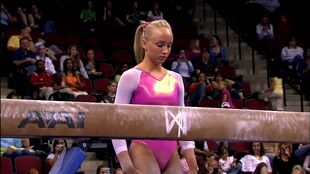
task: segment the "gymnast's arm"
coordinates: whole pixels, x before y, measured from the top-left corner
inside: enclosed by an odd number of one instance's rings
[[[183,152],[183,156],[184,156],[188,164],[189,168],[190,169],[189,174],[197,174],[197,170],[198,168],[196,159],[194,151],[195,147],[195,142],[193,141],[179,141],[179,144]],[[179,86],[179,106],[185,106],[184,101],[184,87],[182,78],[180,75],[173,72],[173,74],[176,78],[178,82]]]
[[[118,84],[117,92],[116,94],[115,103],[120,104],[129,104],[131,100],[132,96],[132,94],[136,88],[136,87],[138,83],[138,79],[139,75],[138,74],[135,70],[131,69],[123,73]],[[131,160],[128,152],[126,140],[122,139],[118,139],[118,140],[114,139],[113,141],[112,139],[113,146],[119,161],[122,169],[125,172],[132,173],[136,170],[135,169]]]

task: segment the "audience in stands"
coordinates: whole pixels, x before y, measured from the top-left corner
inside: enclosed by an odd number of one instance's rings
[[[124,63],[121,67],[120,74],[115,75],[114,80],[117,84],[118,84],[118,83],[123,72],[127,71],[129,69],[129,65],[125,63],[125,65]]]
[[[219,158],[220,156],[219,163],[219,168],[223,173],[230,174],[236,174],[236,171],[238,171],[238,169],[236,170],[237,165],[236,161],[237,159],[233,156],[229,156],[229,152],[227,148],[225,146],[221,146],[221,147],[219,151]]]
[[[14,24],[14,19],[13,19],[11,14],[5,6],[6,5],[2,2],[1,4],[0,2],[1,8],[1,28],[4,30],[8,29],[13,22]]]
[[[228,58],[225,47],[222,44],[220,37],[218,35],[214,34],[211,39],[211,46],[209,51],[210,55],[210,58],[212,62],[217,62],[218,66],[227,66],[228,64]]]
[[[43,17],[42,12],[38,7],[36,4],[32,4],[30,9],[28,9],[27,20],[28,20],[28,24],[32,29],[37,30],[41,29],[44,24],[44,20]]]
[[[96,74],[98,72],[99,66],[98,62],[95,60],[95,56],[94,49],[91,49],[91,48],[87,50],[86,57],[84,59],[84,66],[87,72],[88,76],[90,76]]]
[[[71,58],[73,61],[73,67],[74,71],[76,71],[80,74],[85,78],[89,78],[81,59],[79,54],[77,45],[71,45],[68,47],[67,54],[68,55],[65,55],[61,56],[60,61],[60,69],[63,73],[64,71],[64,61],[69,58]]]
[[[87,8],[82,10],[80,14],[80,18],[82,26],[84,30],[83,32],[95,32],[96,30],[96,12],[94,8],[93,2],[89,0],[88,2],[87,0]]]
[[[305,170],[303,169],[301,165],[295,165],[292,170],[292,174],[306,174]]]
[[[310,154],[308,154],[305,159],[303,165],[303,167],[306,172],[310,173]]]
[[[164,19],[164,15],[163,13],[160,9],[160,4],[158,2],[154,2],[152,8],[148,11],[147,16],[147,21],[153,21],[155,20]]]
[[[171,66],[171,70],[181,75],[183,79],[184,86],[186,86],[188,85],[186,84],[191,82],[191,74],[194,70],[194,68],[190,60],[188,60],[186,56],[185,51],[184,49],[181,49],[177,58],[177,60],[173,61]]]
[[[292,27],[289,21],[288,20],[286,15],[281,15],[278,22],[277,23],[277,27],[275,32],[277,36],[280,40],[280,41],[284,41],[288,40],[290,35],[292,35]]]
[[[46,72],[47,72],[52,75],[56,74],[56,71],[54,65],[52,61],[47,55],[48,50],[42,43],[39,47],[38,45],[38,55],[36,56],[36,60],[43,60]]]
[[[267,171],[271,174],[272,170],[269,159],[265,154],[263,144],[258,142],[252,142],[249,150],[250,154],[246,155],[240,159],[240,161],[242,165],[241,171],[244,172],[254,172],[258,164],[259,164],[262,162],[266,163],[267,167]]]
[[[294,37],[290,37],[288,41],[288,45],[282,48],[281,55],[282,60],[286,62],[289,66],[289,68],[295,70],[299,73],[302,73],[307,67],[307,65],[304,59],[304,55],[303,57],[304,52],[303,48],[298,46],[296,42],[296,38]]]
[[[275,174],[279,173],[284,174],[290,174],[292,173],[292,169],[297,163],[298,165],[298,160],[293,153],[293,148],[292,144],[286,143],[280,143],[279,146],[279,154],[274,158],[272,168],[272,173]]]
[[[66,147],[67,149],[67,141],[64,139],[55,139],[53,142],[53,150],[47,157],[45,162],[47,165],[49,171],[54,165],[59,158],[62,152]]]
[[[22,26],[20,31],[21,31],[19,35],[14,35],[10,36],[10,37],[7,42],[7,47],[8,51],[15,51],[20,48],[20,39],[23,38],[27,38],[29,43],[28,42],[29,48],[27,48],[31,51],[35,52],[35,48],[34,43],[30,34],[31,32],[31,28],[27,26],[23,27]]]
[[[230,108],[234,109],[235,107],[232,102],[232,98],[231,98],[229,89],[229,85],[227,81],[220,81],[219,83],[218,81],[218,85],[220,92],[221,90],[221,108]]]
[[[109,81],[109,84],[107,90],[108,88],[108,92],[103,96],[103,98],[102,102],[107,103],[114,103],[115,98],[116,94],[117,84],[115,81]]]
[[[20,27],[24,26],[28,26],[29,25],[28,22],[26,14],[26,11],[27,9],[20,6],[17,6],[16,8],[16,12],[15,17],[17,20],[18,26]]]
[[[54,88],[53,88],[56,84],[52,75],[47,71],[45,69],[44,61],[40,59],[36,61],[35,66],[36,64],[36,69],[31,75],[29,80],[32,87],[32,98],[35,99],[40,98],[44,98],[45,100],[49,100],[50,95],[54,93]]]
[[[203,49],[201,59],[197,62],[199,62],[197,67],[195,67],[196,73],[197,74],[199,74],[201,72],[205,73],[208,76],[214,76],[217,71],[218,71],[217,64],[216,60],[212,59],[210,59],[210,54],[208,49]]]
[[[62,79],[61,86],[65,86],[65,88],[60,90],[60,92],[65,92],[71,94],[72,94],[76,97],[79,95],[87,95],[89,94],[85,91],[82,91],[85,84],[81,82],[79,74],[74,68],[74,63],[73,59],[69,58],[68,58],[64,61],[63,65],[64,71],[63,69],[62,75]]]
[[[189,48],[190,49],[186,50],[186,55],[187,59],[191,61],[196,69],[196,66],[197,68],[200,58],[201,60],[202,52],[200,46],[200,40],[197,38],[193,38],[195,39],[191,39],[189,46]]]
[[[260,23],[256,25],[256,31],[257,37],[259,41],[258,42],[258,48],[261,53],[266,53],[267,51],[269,42],[274,38],[274,32],[273,25],[270,23],[269,18],[267,15],[265,15],[261,18],[261,22]]]
[[[262,162],[258,164],[254,172],[252,173],[255,174],[269,174],[267,166],[267,164],[263,162]]]
[[[195,106],[198,107],[200,102],[206,97],[207,87],[210,86],[210,82],[209,81],[206,77],[205,73],[202,72],[198,74],[197,82],[194,82],[190,84],[188,91],[187,105],[191,106]]]
[[[111,174],[110,168],[109,168],[104,165],[99,165],[98,167],[97,165],[96,174]]]
[[[129,9],[127,13],[125,18],[127,23],[128,23],[132,30],[133,31],[138,27],[136,26],[140,25],[140,21],[143,20],[145,20],[145,15],[146,13],[141,10],[139,5],[139,1],[137,0],[133,0]]]

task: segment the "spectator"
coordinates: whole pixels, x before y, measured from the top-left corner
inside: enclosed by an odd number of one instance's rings
[[[95,60],[95,58],[94,49],[88,49],[87,51],[84,66],[85,64],[85,68],[89,76],[94,75],[92,74],[96,74],[99,65],[98,64]]]
[[[264,89],[260,92],[263,94],[264,94],[264,99],[266,102],[270,101],[274,99],[276,100],[276,110],[281,111],[283,111],[284,110],[283,105],[283,89],[282,78],[277,75],[278,76],[271,77],[271,87],[266,89]]]
[[[232,101],[229,90],[229,86],[227,81],[221,81],[217,83],[219,84],[219,90],[221,90],[221,107],[224,108],[232,108],[234,109],[235,107],[232,102]]]
[[[179,52],[179,53],[178,57],[176,61],[173,61],[171,68],[172,71],[176,72],[182,76],[183,80],[184,86],[187,86],[187,82],[188,84],[191,80],[191,74],[194,70],[192,63],[187,58],[183,49],[182,48]]]
[[[252,173],[255,174],[268,174],[268,169],[266,163],[262,162],[263,163],[258,164],[254,172]]]
[[[17,6],[16,9],[16,16],[15,16],[17,20],[19,27],[22,27],[29,26],[26,14],[25,11],[26,13],[27,9],[23,9],[21,6]]]
[[[64,139],[57,139],[53,141],[53,149],[52,153],[49,154],[46,159],[46,162],[48,169],[51,169],[54,165],[60,156],[62,152],[66,147],[67,149],[67,141]]]
[[[209,87],[210,83],[208,79],[206,79],[206,76],[203,72],[199,73],[197,82],[191,84],[189,88],[188,95],[188,104],[191,106],[199,106],[199,103],[204,99],[206,95],[207,87],[208,85]]]
[[[309,173],[310,173],[310,154],[308,155],[307,156],[304,161],[303,166],[304,170]]]
[[[274,38],[274,35],[273,26],[269,21],[269,17],[266,15],[265,15],[261,18],[261,22],[260,23],[256,25],[256,32],[258,39],[258,51],[262,53],[267,53],[268,45],[270,44],[270,40]]]
[[[186,51],[186,55],[187,59],[191,61],[192,62],[193,62],[194,67],[196,67],[200,64],[199,63],[200,58],[201,60],[202,52],[200,48],[200,43],[199,39],[195,38],[190,41],[189,50]]]
[[[36,60],[35,57],[35,53],[31,51],[29,51],[29,42],[28,38],[24,38],[20,39],[20,48],[15,51],[12,60],[14,67],[13,73],[14,87],[16,88],[16,92],[23,96],[27,95],[29,91],[28,90],[28,79],[27,81],[28,76],[32,74],[35,70],[35,66],[34,65]]]
[[[292,174],[306,174],[305,170],[301,167],[303,166],[297,165],[295,165],[292,170]]]
[[[33,91],[32,96],[35,99],[44,97],[45,100],[48,100],[51,94],[55,93],[54,92],[53,86],[55,85],[53,78],[50,73],[45,70],[45,68],[44,61],[40,59],[36,61],[36,69],[34,73],[30,76],[30,82],[32,86]]]
[[[194,69],[196,70],[196,74],[199,74],[201,72],[205,73],[208,76],[214,76],[216,71],[218,71],[217,67],[217,63],[216,60],[210,58],[209,50],[208,49],[204,49],[202,52],[201,62],[200,60],[198,64],[198,66]]]
[[[87,0],[87,8],[82,10],[80,14],[80,19],[85,32],[95,32],[96,30],[96,11],[95,11],[93,6],[93,2],[89,0],[88,2]]]
[[[224,66],[228,66],[228,59],[225,47],[222,44],[220,37],[218,35],[214,34],[211,39],[211,46],[209,51],[210,55],[210,58],[212,62],[217,62],[218,65]]]
[[[152,21],[157,20],[164,19],[164,17],[163,13],[160,9],[160,6],[158,2],[154,2],[151,10],[148,11],[147,16],[147,21]]]
[[[252,142],[250,148],[250,154],[246,155],[242,158],[241,157],[240,161],[242,165],[241,171],[244,172],[254,172],[258,164],[259,164],[262,162],[266,163],[268,173],[271,173],[272,171],[272,170],[269,159],[268,157],[264,155],[264,148],[262,143],[254,142]]]
[[[114,81],[118,84],[119,81],[121,76],[123,73],[124,72],[128,70],[129,69],[129,65],[125,63],[125,65],[124,63],[121,67],[121,70],[120,74],[117,74],[114,79]]]
[[[106,93],[103,97],[103,101],[101,102],[108,103],[114,103],[115,98],[116,94],[117,84],[115,81],[110,81],[108,86],[108,90],[107,95]]]
[[[138,25],[139,26],[140,25],[140,21],[144,19],[145,14],[146,13],[140,10],[140,9],[138,0],[133,0],[131,4],[131,6],[127,14],[126,15],[126,20],[130,27],[131,25],[132,29],[136,29]]]
[[[296,70],[298,73],[302,73],[304,69],[308,68],[307,67],[307,65],[305,61],[303,56],[304,52],[303,48],[299,47],[296,42],[296,38],[295,37],[291,37],[289,40],[288,45],[282,48],[281,55],[282,60],[288,63],[290,69]]]
[[[36,60],[43,60],[45,69],[47,73],[50,73],[48,74],[54,75],[56,72],[54,65],[52,61],[46,54],[48,50],[47,49],[44,45],[40,45],[38,48],[38,55],[36,56]]]
[[[110,174],[111,171],[109,170],[111,169],[103,165],[99,165],[96,170],[96,174]]]
[[[64,69],[62,75],[62,85],[60,86],[65,86],[65,88],[60,90],[60,92],[65,92],[71,94],[72,94],[76,97],[79,95],[88,95],[88,93],[82,90],[85,85],[85,84],[80,81],[79,75],[74,69],[74,65],[73,59],[69,58],[64,61],[64,66],[63,64]]]
[[[74,71],[76,71],[81,74],[84,78],[89,78],[87,73],[82,62],[79,54],[77,45],[71,45],[68,47],[67,54],[68,55],[63,55],[60,59],[60,69],[63,73],[64,71],[64,61],[69,58],[71,58],[74,62],[73,67]]]
[[[236,160],[238,160],[233,156],[229,156],[228,150],[225,146],[221,146],[220,150],[219,151],[219,157],[220,155],[219,164],[219,169],[223,172],[229,174],[236,174],[239,170],[240,172],[240,168],[236,168],[237,166]],[[240,167],[239,165],[238,167]]]
[[[6,8],[3,2],[2,4],[1,2],[0,6],[1,4],[1,27],[2,29],[6,29],[14,22],[12,16],[8,10]]]
[[[37,5],[33,4],[32,3],[31,8],[28,14],[27,15],[28,23],[31,28],[35,30],[41,29],[44,23],[42,13],[43,12],[38,9]]]
[[[292,144],[286,143],[280,143],[279,146],[280,151],[278,155],[274,158],[273,163],[273,167],[272,165],[273,170],[273,174],[278,174],[276,173],[285,174],[290,174],[292,173],[292,169],[297,163],[298,165],[298,161],[294,154],[292,152]]]
[[[36,52],[35,51],[35,47],[32,38],[30,34],[31,32],[31,28],[27,26],[21,28],[21,33],[18,35],[12,35],[8,40],[7,45],[7,49],[10,51],[16,51],[21,46],[20,43],[20,39],[23,38],[27,38],[29,43],[29,48],[26,48],[30,51]]]

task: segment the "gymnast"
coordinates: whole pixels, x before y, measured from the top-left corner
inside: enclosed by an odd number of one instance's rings
[[[120,79],[116,95],[115,103],[121,104],[165,105],[178,106],[184,106],[184,88],[182,78],[179,74],[165,69],[162,65],[165,61],[170,53],[173,42],[173,35],[170,24],[165,19],[152,21],[148,23],[142,21],[136,30],[134,44],[134,49],[136,60],[138,64],[134,67],[124,72]],[[193,141],[159,140],[142,140],[132,140],[129,151],[125,140],[113,140],[113,145],[122,169],[125,174],[129,173],[140,174],[158,174],[162,173],[173,174],[182,174],[182,172],[177,147],[178,142],[181,147],[190,169],[190,174],[197,174],[197,165],[194,153],[195,145]]]

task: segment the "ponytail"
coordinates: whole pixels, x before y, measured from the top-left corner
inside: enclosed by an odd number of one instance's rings
[[[142,41],[143,27],[144,27],[143,25],[139,25],[137,29],[136,29],[134,41],[134,52],[137,64],[139,64],[143,60],[145,53],[144,48],[142,46]]]

